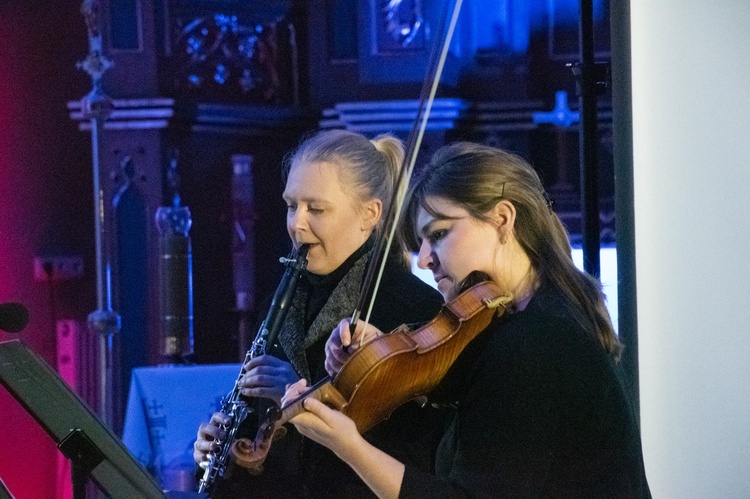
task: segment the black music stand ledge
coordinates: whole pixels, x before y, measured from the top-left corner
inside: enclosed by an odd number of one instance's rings
[[[166,496],[154,479],[132,456],[121,441],[107,426],[103,424],[90,407],[38,356],[17,340],[0,342],[0,382],[53,439],[63,454],[71,460],[74,498],[85,498],[86,481],[90,478],[107,496],[115,498],[129,498],[162,499]]]

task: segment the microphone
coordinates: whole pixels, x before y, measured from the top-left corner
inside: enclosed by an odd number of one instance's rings
[[[9,303],[0,304],[0,330],[12,333],[16,333],[19,332],[25,328],[29,321],[29,313],[27,309],[23,304],[15,302],[7,302]]]

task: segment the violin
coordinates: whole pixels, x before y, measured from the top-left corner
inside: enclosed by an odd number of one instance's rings
[[[485,281],[474,285],[443,306],[438,315],[427,324],[412,331],[403,325],[390,333],[373,339],[354,352],[334,378],[326,377],[296,399],[281,409],[274,407],[270,409],[266,419],[259,428],[254,440],[240,439],[234,442],[231,450],[237,464],[247,469],[253,475],[263,471],[263,463],[273,440],[286,434],[284,424],[305,410],[302,403],[306,398],[313,397],[350,417],[360,433],[364,433],[378,423],[388,418],[394,410],[408,401],[426,396],[436,388],[465,347],[485,329],[493,319],[502,315],[513,300],[511,293],[503,293],[494,282]]]

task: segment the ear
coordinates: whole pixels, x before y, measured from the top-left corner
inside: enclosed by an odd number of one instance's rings
[[[372,230],[377,226],[382,216],[382,200],[374,198],[365,203],[362,211],[361,226],[361,230],[366,231]]]
[[[501,199],[490,211],[488,214],[493,223],[497,228],[502,239],[513,233],[514,226],[517,212],[513,203],[506,199]]]

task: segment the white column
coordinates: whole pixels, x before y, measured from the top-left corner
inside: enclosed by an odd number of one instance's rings
[[[642,433],[647,472],[654,498],[750,497],[750,1],[744,0],[687,1],[683,0],[631,0],[634,193]]]

